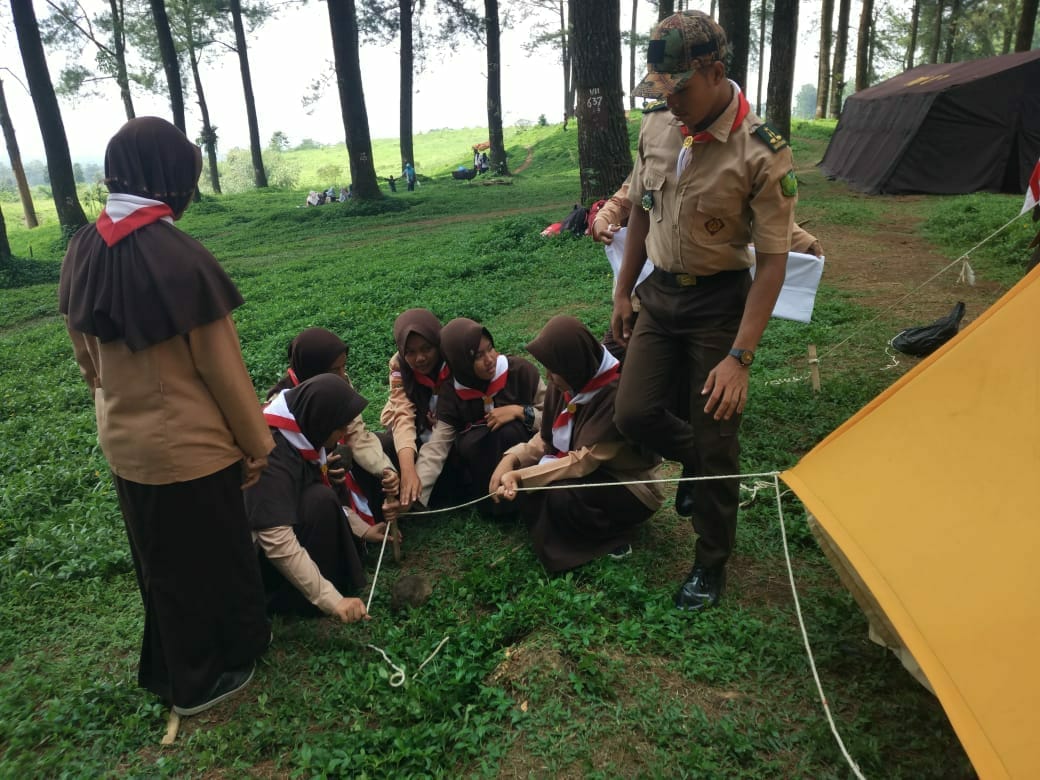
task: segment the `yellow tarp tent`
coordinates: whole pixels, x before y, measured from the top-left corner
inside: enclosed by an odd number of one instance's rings
[[[1040,271],[1039,267],[948,343],[927,358],[806,455],[797,466],[782,475],[847,559],[931,684],[980,777],[1040,778],[1040,499],[1035,488],[1040,469]]]

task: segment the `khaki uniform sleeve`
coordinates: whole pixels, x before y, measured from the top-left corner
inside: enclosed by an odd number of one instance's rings
[[[399,452],[404,449],[415,449],[415,443],[417,435],[415,424],[416,408],[405,393],[400,373],[399,355],[395,354],[389,362],[389,382],[390,392],[388,400],[381,413],[380,422],[384,427],[392,431],[395,451]]]
[[[768,156],[760,161],[753,185],[750,205],[752,212],[752,240],[758,253],[787,254],[790,250],[794,210],[797,200],[797,195],[786,196],[782,190],[781,181],[794,167],[790,148],[786,147],[775,153],[763,147],[763,154]]]
[[[536,390],[534,401],[532,405],[534,409],[534,420],[532,428],[536,431],[540,431],[541,427],[543,408],[547,387],[543,379],[539,378],[538,386]]]
[[[366,471],[373,475],[381,475],[384,469],[390,469],[395,470],[391,461],[383,449],[381,443],[376,435],[366,428],[363,419],[359,416],[352,421],[347,430],[346,440],[351,450],[353,460]]]
[[[523,487],[535,487],[550,484],[558,480],[580,478],[592,473],[605,463],[613,459],[621,452],[624,445],[619,441],[594,444],[590,447],[584,447],[579,450],[569,452],[564,456],[542,464],[533,465],[519,470],[518,476]]]
[[[194,329],[187,336],[194,364],[225,418],[238,446],[247,456],[258,458],[266,456],[275,445],[266,422],[263,417],[258,399],[242,357],[237,331],[230,315],[216,321]]]
[[[420,500],[423,504],[428,506],[436,480],[438,479],[456,438],[456,431],[453,426],[442,420],[438,420],[435,424],[429,441],[422,446],[416,464],[416,472],[423,487]]]
[[[818,239],[796,223],[792,227],[791,251],[806,254],[813,254],[812,250],[814,245],[818,245]]]
[[[604,225],[614,224],[623,225],[627,222],[631,207],[628,197],[628,192],[632,174],[626,179],[617,192],[607,200],[603,207],[598,212],[596,218],[597,222],[602,221]]]
[[[513,455],[518,459],[519,463],[518,468],[523,468],[537,463],[545,454],[545,443],[541,436],[540,429],[529,441],[518,444],[506,450],[504,455]]]
[[[87,337],[83,334],[69,326],[66,317],[66,327],[73,346],[75,358],[83,378],[93,395],[100,385],[95,363],[88,347]]]
[[[276,569],[310,602],[327,614],[332,614],[335,607],[343,597],[333,585],[322,576],[317,566],[307,552],[300,544],[291,526],[277,526],[255,532],[256,537],[264,554]]]

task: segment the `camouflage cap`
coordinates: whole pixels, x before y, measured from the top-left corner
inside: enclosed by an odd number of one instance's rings
[[[669,95],[682,88],[695,71],[713,62],[724,59],[728,53],[728,44],[725,32],[711,16],[701,11],[685,11],[670,16],[660,21],[653,30],[647,52],[648,73],[632,93],[636,96],[658,98]]]

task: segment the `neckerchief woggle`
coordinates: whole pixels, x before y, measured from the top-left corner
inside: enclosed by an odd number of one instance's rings
[[[135,231],[147,225],[161,220],[172,224],[174,220],[171,207],[163,202],[126,193],[110,193],[104,207],[95,223],[95,227],[108,247],[113,247],[120,241]]]
[[[562,457],[571,450],[571,440],[573,433],[574,416],[578,407],[590,401],[604,387],[608,385],[619,376],[620,366],[619,362],[608,350],[604,349],[598,371],[573,398],[569,392],[564,394],[565,405],[553,422],[552,441],[555,452],[541,457],[540,464]]]
[[[453,379],[455,391],[461,400],[472,400],[481,399],[483,402],[485,415],[490,413],[494,408],[494,396],[505,387],[508,377],[508,359],[503,355],[499,355],[497,359],[495,373],[490,382],[486,391],[479,391],[461,384],[457,379]]]
[[[323,483],[331,487],[328,475],[327,456],[324,446],[316,449],[302,433],[300,428],[285,399],[286,390],[282,390],[263,409],[263,415],[269,427],[276,428],[281,434],[299,453],[305,460],[319,464]]]
[[[677,161],[676,174],[681,175],[692,155],[692,145],[699,143],[709,143],[717,139],[707,130],[691,134],[690,129],[684,124],[679,127],[684,139]],[[750,110],[749,104],[739,86],[731,81],[737,94],[738,105],[735,120],[730,130],[731,134],[739,127],[746,117]]]

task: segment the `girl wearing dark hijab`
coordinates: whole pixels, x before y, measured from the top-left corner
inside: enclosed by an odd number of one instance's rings
[[[394,323],[393,334],[398,350],[389,361],[389,397],[382,411],[380,420],[387,430],[381,437],[384,447],[399,464],[401,477],[400,502],[407,507],[421,497],[423,489],[416,467],[422,448],[431,438],[441,394],[450,387],[451,372],[440,351],[441,322],[427,309],[415,308],[403,312]],[[435,505],[452,503],[455,497],[456,469],[452,458],[449,454],[439,475],[429,503]]]
[[[201,169],[201,151],[164,119],[145,117],[128,121],[109,142],[104,163],[109,198],[96,223],[80,230],[71,240],[61,269],[59,300],[78,364],[95,400],[100,445],[110,465],[146,610],[138,683],[163,698],[182,716],[201,712],[243,687],[252,677],[255,661],[270,641],[259,569],[240,490],[257,480],[273,444],[243,360],[231,312],[244,301],[211,253],[173,225],[190,203]]]
[[[494,466],[509,447],[527,440],[540,423],[545,387],[533,365],[522,358],[501,355],[495,350],[492,335],[480,324],[467,318],[457,318],[446,324],[441,331],[441,351],[452,372],[450,391],[442,394],[437,407],[438,418],[417,465],[417,472],[422,485],[421,502],[428,505],[432,489],[453,446],[457,449],[465,497],[472,498],[485,494]]]
[[[352,422],[340,447],[329,458],[329,478],[340,492],[354,534],[365,541],[381,541],[386,527],[383,509],[385,496],[396,496],[398,492],[398,476],[377,435],[367,429],[361,417],[357,416]],[[323,328],[306,328],[290,342],[287,349],[288,368],[285,376],[268,391],[269,402],[283,390],[290,389],[313,377],[323,374],[336,375],[352,387],[345,370],[349,347],[337,335]],[[341,459],[345,453],[347,462]]]
[[[333,374],[325,373],[309,379],[291,389],[280,391],[263,410],[276,442],[267,467],[256,484],[245,492],[245,503],[250,522],[263,555],[261,564],[269,612],[277,614],[317,615],[324,613],[349,623],[368,616],[360,599],[341,595],[359,591],[366,583],[359,552],[338,496],[329,478],[328,451],[342,439],[368,403],[346,382]]]
[[[489,483],[496,499],[514,500],[518,486],[532,487],[551,484],[576,486],[572,488],[525,493],[520,510],[527,519],[535,552],[550,572],[566,571],[609,553],[618,558],[628,553],[637,527],[659,508],[663,499],[656,483],[581,488],[582,484],[655,479],[659,459],[646,455],[623,438],[613,424],[614,400],[618,383],[619,363],[576,318],[565,316],[553,317],[526,349],[545,367],[549,385],[545,401],[545,413],[538,436],[505,452]]]

